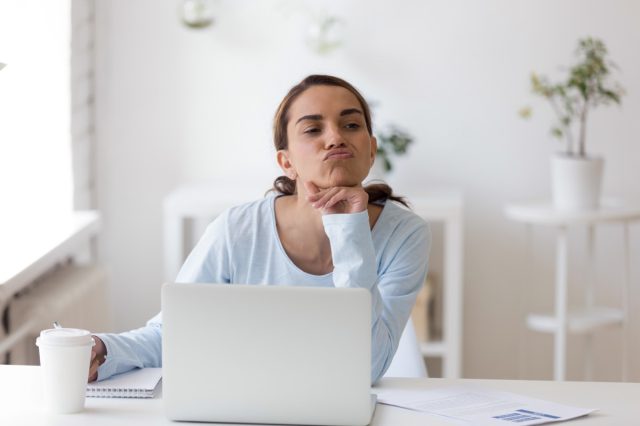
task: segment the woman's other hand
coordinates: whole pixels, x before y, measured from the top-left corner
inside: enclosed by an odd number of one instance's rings
[[[345,214],[361,212],[367,210],[368,200],[368,195],[362,187],[333,187],[325,189],[319,189],[316,185],[311,182],[304,182],[307,193],[306,198],[314,208],[319,209],[323,215],[330,214]]]
[[[98,375],[97,371],[99,366],[104,362],[107,352],[106,347],[100,338],[94,335],[93,337],[95,344],[92,349],[91,356],[90,366],[89,367],[88,382],[92,382],[96,380]]]

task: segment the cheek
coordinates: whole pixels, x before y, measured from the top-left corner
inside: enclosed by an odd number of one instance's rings
[[[317,161],[318,154],[318,150],[315,144],[311,143],[298,143],[290,147],[290,153],[293,164],[299,164],[303,163],[307,164],[314,161]]]

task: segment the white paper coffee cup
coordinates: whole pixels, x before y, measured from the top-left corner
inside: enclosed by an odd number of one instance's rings
[[[91,353],[91,348],[95,343],[89,331],[80,329],[62,328],[56,328],[42,331],[36,342],[39,350],[44,392],[44,401],[48,411],[61,414],[74,413],[82,411],[84,407],[86,390]]]

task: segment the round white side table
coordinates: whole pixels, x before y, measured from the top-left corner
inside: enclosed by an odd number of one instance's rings
[[[591,374],[591,334],[595,329],[609,325],[620,325],[623,329],[622,366],[622,380],[628,381],[628,345],[631,338],[628,325],[629,315],[630,258],[629,251],[629,223],[640,219],[640,205],[632,205],[614,200],[605,200],[598,209],[579,212],[567,212],[555,210],[550,202],[535,202],[510,204],[505,207],[505,214],[509,219],[531,225],[544,225],[556,228],[555,305],[553,314],[531,314],[527,316],[527,325],[530,329],[541,332],[554,333],[554,380],[566,380],[566,341],[568,332],[585,334],[587,338],[587,379]],[[579,225],[588,227],[588,252],[592,262],[594,250],[594,227],[602,223],[620,223],[623,227],[623,260],[624,276],[622,286],[622,305],[620,309],[615,309],[596,306],[594,302],[594,281],[589,279],[586,288],[586,307],[569,311],[567,300],[568,266],[568,253],[567,242],[569,226]]]

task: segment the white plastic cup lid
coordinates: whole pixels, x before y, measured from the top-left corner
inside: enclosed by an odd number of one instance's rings
[[[65,328],[54,328],[54,329],[41,330],[40,336],[36,341],[36,345],[41,346],[41,345],[54,346],[84,346],[88,345],[92,346],[96,344],[89,331],[81,329]]]

